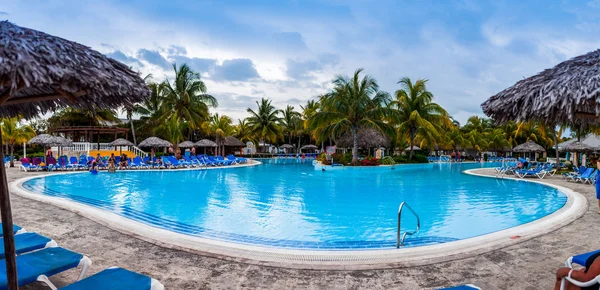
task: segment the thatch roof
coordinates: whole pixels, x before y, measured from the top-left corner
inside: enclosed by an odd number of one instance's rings
[[[223,144],[224,146],[237,147],[241,147],[246,146],[246,144],[238,139],[232,136],[227,136],[224,141]]]
[[[147,148],[154,147],[152,148],[161,147],[167,147],[172,146],[172,143],[168,141],[161,139],[157,137],[150,137],[138,144],[138,147],[149,147]]]
[[[104,108],[114,108],[139,102],[150,95],[150,90],[138,74],[125,65],[83,45],[31,29],[20,27],[7,21],[0,21],[0,104],[0,113],[1,117],[20,115],[26,118],[31,118],[60,107],[89,107],[93,105]]]
[[[576,141],[572,142],[566,146],[560,148],[560,151],[565,152],[591,152],[595,150],[595,148],[587,145],[585,143]]]
[[[386,147],[387,148],[391,147],[391,141],[389,137],[375,129],[369,128],[363,128],[358,130],[358,146],[363,148]],[[336,144],[338,147],[347,148],[353,147],[353,137],[351,132],[347,132],[336,139]]]
[[[600,97],[600,49],[565,61],[550,69],[545,70],[531,77],[519,81],[514,85],[491,97],[481,105],[484,113],[495,120],[502,123],[512,120],[518,121],[533,120],[539,120],[549,124],[575,124],[582,126],[596,122],[595,116],[600,115],[600,108],[597,104]]]
[[[185,142],[181,142],[178,146],[178,147],[185,148],[190,148],[195,146],[193,142],[189,141],[183,141]]]
[[[195,146],[200,147],[215,147],[219,146],[215,142],[208,139],[203,139],[195,143]]]
[[[530,152],[538,152],[538,153],[547,151],[543,148],[543,147],[536,143],[530,140],[522,144],[516,146],[511,150],[514,152],[519,152],[523,153]]]
[[[296,148],[292,145],[288,144],[284,144],[278,147],[280,148],[287,149],[291,149]]]
[[[60,146],[72,146],[73,144],[72,140],[64,138],[65,137],[60,136],[56,136],[55,138],[57,142],[55,145]]]
[[[131,142],[123,138],[119,138],[113,141],[108,144],[110,146],[133,146],[135,145]]]
[[[54,136],[52,136],[48,134],[41,134],[34,137],[27,142],[27,144],[33,145],[37,145],[50,146],[56,145],[62,142],[63,141]]]
[[[318,147],[314,145],[305,145],[301,147],[300,150],[309,149],[317,149]]]
[[[405,148],[404,151],[417,151],[422,149],[417,146],[409,146]]]
[[[597,148],[600,147],[600,136],[596,135],[597,134],[590,133],[585,136],[585,137],[581,139],[581,143],[593,148]],[[577,137],[569,140],[562,142],[558,144],[558,147],[561,148],[565,147],[570,144],[577,141]]]

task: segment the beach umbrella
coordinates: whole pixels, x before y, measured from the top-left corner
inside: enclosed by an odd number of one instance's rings
[[[209,147],[217,147],[218,145],[217,143],[208,139],[203,139],[193,144],[197,147],[204,147],[204,154],[206,154],[206,148]]]
[[[301,147],[300,148],[300,152],[302,152],[302,150],[308,150],[306,149],[316,150],[318,147],[314,145],[310,144],[311,145],[305,145]]]
[[[359,128],[358,133],[358,146],[361,148],[376,148],[380,147],[391,148],[391,142],[390,138],[386,135],[375,129],[371,128]],[[336,139],[336,146],[344,148],[350,148],[354,146],[354,139],[351,132],[347,132]]]
[[[62,107],[83,108],[95,107],[101,109],[107,108],[130,107],[135,103],[144,101],[150,94],[149,88],[138,74],[125,65],[83,45],[38,31],[18,26],[3,20],[0,24],[0,117],[12,117],[17,115],[30,119]],[[18,289],[12,217],[5,168],[0,166],[0,209],[5,249],[5,257],[8,290]],[[0,151],[0,160],[4,156]]]
[[[511,120],[518,121],[527,121],[532,120],[541,121],[553,127],[562,124],[570,125],[582,129],[597,122],[597,117],[600,113],[600,105],[597,101],[600,97],[600,49],[560,63],[554,67],[543,71],[531,77],[520,80],[512,86],[491,97],[481,105],[484,113],[499,123],[505,123]],[[558,144],[557,137],[553,129],[554,144]],[[558,148],[555,148],[557,157],[557,163],[559,165]]]
[[[189,141],[183,141],[185,142],[181,142],[178,147],[185,148],[189,148],[194,147],[195,144],[193,142]]]
[[[224,146],[231,147],[240,147],[240,152],[240,154],[242,150],[241,148],[245,146],[246,144],[240,140],[232,136],[227,136],[224,141],[223,144]]]
[[[286,149],[290,149],[294,148],[294,146],[289,144],[284,144],[278,147],[281,148]]]
[[[411,146],[407,147],[403,150],[406,151],[417,151],[422,149],[417,146],[415,146],[409,147]]]
[[[169,147],[173,145],[171,142],[161,139],[157,137],[149,137],[138,144],[138,147],[155,148],[160,148]]]
[[[62,144],[67,140],[62,137],[58,137],[47,134],[40,134],[29,140],[27,143],[31,145],[40,145],[44,147],[44,152],[46,148],[46,147],[57,146],[67,146]],[[45,151],[44,154],[45,156]]]
[[[533,141],[530,140],[522,144],[515,146],[512,150],[513,152],[524,153],[541,153],[546,151],[546,149],[541,146]]]
[[[120,155],[122,155],[122,146],[133,146],[135,145],[131,142],[123,138],[119,138],[115,140],[109,143],[109,144],[107,145],[116,147],[118,146],[120,150]]]
[[[560,148],[561,153],[562,152],[589,152],[594,151],[595,148],[588,145],[582,142],[575,141],[570,143],[564,147]]]

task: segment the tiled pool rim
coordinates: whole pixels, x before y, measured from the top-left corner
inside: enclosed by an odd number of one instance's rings
[[[187,235],[150,226],[95,207],[66,199],[28,191],[21,186],[25,181],[42,176],[31,176],[11,182],[11,191],[23,197],[47,203],[72,211],[115,230],[165,247],[178,249],[218,258],[240,262],[281,267],[309,269],[332,269],[336,270],[389,268],[407,266],[424,265],[469,257],[514,244],[545,234],[568,224],[580,217],[587,209],[587,200],[580,194],[570,189],[536,180],[514,180],[510,182],[535,182],[558,189],[567,196],[567,203],[559,210],[547,216],[532,222],[497,232],[472,238],[439,244],[397,249],[357,250],[303,250],[268,247],[258,245],[234,243]],[[490,178],[497,177],[477,173],[478,168],[462,172],[468,174]],[[510,238],[514,236],[519,236],[518,240]],[[57,174],[69,174],[73,172],[59,173]]]

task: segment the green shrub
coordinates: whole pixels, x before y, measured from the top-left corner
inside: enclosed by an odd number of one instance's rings
[[[427,156],[421,154],[417,154],[413,156],[412,163],[429,163]]]
[[[381,160],[381,164],[384,165],[392,165],[396,162],[394,160],[389,158],[384,158],[386,159]]]
[[[540,159],[539,157],[537,161],[540,162],[547,162],[547,158],[540,157]]]

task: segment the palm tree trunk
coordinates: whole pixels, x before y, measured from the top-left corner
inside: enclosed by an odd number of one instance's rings
[[[132,133],[133,141],[134,145],[137,146],[135,130],[134,127],[132,117],[128,118],[130,119],[130,125]]]
[[[10,162],[10,166],[11,168],[14,167],[14,144],[11,144],[10,149],[11,147]]]
[[[415,135],[413,131],[411,129],[410,137],[411,141],[410,142],[410,147],[409,160],[412,160],[413,155],[414,141]]]
[[[560,164],[559,155],[558,142],[556,133],[555,126],[550,129],[552,129],[553,137],[555,148],[556,157],[556,161],[555,163],[557,168],[559,168]]]
[[[358,128],[356,127],[354,127],[351,129],[353,137],[353,141],[352,156],[353,154],[352,160],[352,164],[355,165],[358,163],[358,158],[357,154],[358,148]]]

